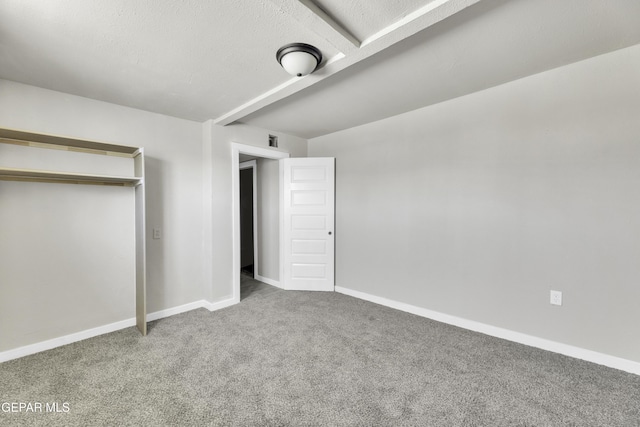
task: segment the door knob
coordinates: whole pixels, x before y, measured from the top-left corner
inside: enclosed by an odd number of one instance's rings
[[[332,235],[332,232],[330,231],[329,230],[328,235]]]

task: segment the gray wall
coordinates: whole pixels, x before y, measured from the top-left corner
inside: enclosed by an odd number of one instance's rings
[[[279,264],[280,255],[279,236],[280,225],[279,220],[280,201],[279,200],[279,164],[277,160],[267,159],[257,159],[258,179],[258,238],[259,276],[279,282],[280,269]]]
[[[640,341],[638,337],[640,284],[640,46],[635,46],[446,102],[309,141],[309,156],[336,156],[336,285],[527,334],[640,362]],[[564,292],[563,307],[549,305],[550,288]]]
[[[134,218],[132,189],[109,187],[12,182],[0,182],[0,351],[34,343],[134,317]],[[146,159],[148,311],[153,312],[202,299],[202,193],[202,124],[6,81],[0,79],[0,126],[144,147]],[[68,167],[57,150],[42,150],[41,169]],[[162,240],[151,240],[151,229],[162,228]],[[15,147],[4,146],[0,159],[6,160]]]

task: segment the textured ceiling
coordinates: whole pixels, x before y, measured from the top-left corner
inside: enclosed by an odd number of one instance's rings
[[[227,124],[237,121],[305,137],[314,137],[418,108],[640,42],[640,0],[625,0],[299,0],[1,0],[0,5],[0,78],[183,118]],[[289,77],[275,61],[275,51],[288,42],[305,42],[319,47],[325,58],[323,67],[314,74],[300,79]]]
[[[216,117],[287,81],[289,77],[275,60],[275,53],[282,45],[295,41],[310,43],[321,49],[328,58],[337,55],[337,50],[322,38],[307,30],[292,16],[283,13],[270,1],[196,0],[1,0],[0,8],[0,77],[41,87],[200,121]]]

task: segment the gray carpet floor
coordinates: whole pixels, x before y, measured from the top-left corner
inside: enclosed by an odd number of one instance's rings
[[[240,288],[241,286],[241,301],[244,301],[248,298],[252,298],[261,297],[277,292],[281,292],[282,289],[269,285],[259,281],[248,275],[242,274]]]
[[[0,364],[0,402],[51,402],[68,403],[68,413],[0,413],[0,425],[85,426],[99,425],[122,426],[234,425],[249,426],[640,426],[640,376],[630,374],[457,328],[335,293],[320,293],[284,291],[244,299],[240,304],[215,312],[200,309],[152,322],[148,337],[141,337],[134,327]]]

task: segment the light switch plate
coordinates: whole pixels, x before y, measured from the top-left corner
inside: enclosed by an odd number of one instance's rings
[[[561,291],[557,291],[551,290],[550,293],[550,304],[560,306],[562,305],[562,293]]]

